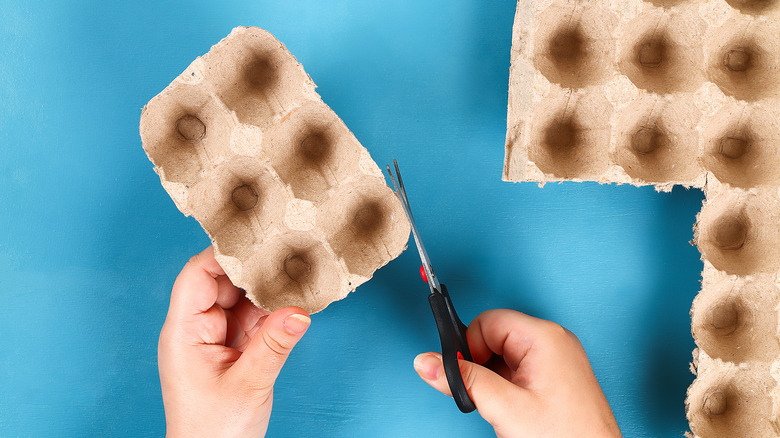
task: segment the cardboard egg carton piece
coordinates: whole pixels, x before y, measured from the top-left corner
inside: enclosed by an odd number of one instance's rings
[[[541,185],[553,181],[585,181],[653,186],[665,192],[677,184],[704,189],[706,200],[695,224],[695,238],[704,262],[702,290],[692,305],[692,332],[698,347],[694,352],[695,383],[689,388],[686,404],[692,435],[699,437],[780,436],[779,421],[780,337],[778,329],[780,254],[780,26],[780,0],[535,0],[518,2],[513,32],[505,156],[503,179],[509,181],[534,181]]]
[[[242,288],[256,305],[271,310],[293,305],[314,313],[347,295],[404,250],[411,230],[397,198],[385,183],[380,169],[338,116],[320,98],[310,77],[284,45],[264,29],[238,27],[190,66],[146,105],[141,115],[140,131],[144,148],[165,189],[183,214],[194,217],[211,237],[217,260],[235,285]]]

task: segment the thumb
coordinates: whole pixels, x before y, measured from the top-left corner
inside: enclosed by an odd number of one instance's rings
[[[273,312],[268,316],[254,335],[239,359],[232,368],[241,378],[254,388],[261,390],[271,390],[284,364],[293,348],[302,337],[308,328],[311,321],[306,311],[298,307],[287,307]]]
[[[510,409],[516,409],[518,405],[522,406],[530,403],[531,394],[525,390],[515,385],[489,369],[469,361],[459,360],[459,365],[463,380],[468,393],[483,418],[496,427],[496,422],[511,417]],[[429,352],[418,355],[414,361],[414,368],[423,380],[434,388],[446,395],[452,396],[446,377],[440,353]]]

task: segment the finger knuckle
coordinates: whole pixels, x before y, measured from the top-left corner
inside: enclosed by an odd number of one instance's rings
[[[578,336],[571,331],[565,328],[564,329],[569,340],[576,342],[576,343],[580,343]]]
[[[563,347],[577,347],[581,345],[579,338],[574,333],[557,323],[553,322],[549,322],[547,329],[547,334],[551,342],[552,342]]]
[[[275,335],[269,331],[262,331],[262,339],[267,348],[273,353],[279,356],[287,356],[291,350],[291,346],[287,345],[287,343],[279,339],[277,335]]]
[[[461,372],[465,387],[469,390],[473,387],[478,378],[477,370],[472,366],[467,365],[469,364],[465,364],[461,366]]]
[[[559,324],[551,321],[546,321],[544,330],[548,337],[552,338],[550,339],[560,340],[568,338],[567,330]]]
[[[477,318],[491,319],[495,319],[504,317],[512,314],[517,312],[507,309],[490,309],[482,312]]]
[[[247,382],[245,389],[247,396],[251,401],[251,403],[257,406],[262,406],[270,399],[273,393],[273,383],[269,384],[265,382]]]
[[[160,333],[158,339],[158,345],[164,345],[168,343],[170,338],[170,332],[169,323],[167,320],[163,325],[160,331]]]

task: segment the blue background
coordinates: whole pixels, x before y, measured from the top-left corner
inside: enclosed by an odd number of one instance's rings
[[[156,363],[157,336],[165,316],[172,282],[185,261],[210,243],[196,221],[180,214],[162,187],[142,149],[137,129],[141,108],[191,62],[239,25],[256,25],[272,31],[306,67],[326,103],[336,111],[380,164],[399,159],[420,227],[440,278],[447,283],[462,319],[468,321],[487,308],[509,307],[562,323],[580,337],[626,437],[680,437],[685,430],[684,393],[693,378],[688,369],[692,347],[688,311],[699,286],[701,264],[697,250],[688,243],[703,196],[700,191],[677,188],[670,194],[643,188],[586,183],[516,184],[501,182],[511,34],[515,4],[512,0],[354,1],[16,2],[0,2],[0,277],[0,436],[163,435],[164,419]],[[422,383],[411,366],[415,354],[438,348],[438,338],[426,298],[427,288],[418,278],[419,258],[412,247],[349,297],[314,316],[312,328],[293,353],[278,382],[269,436],[492,436],[492,429],[476,414],[460,415],[453,402]]]

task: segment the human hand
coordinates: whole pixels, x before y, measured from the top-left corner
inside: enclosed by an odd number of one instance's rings
[[[466,388],[482,417],[492,425],[498,437],[622,437],[615,418],[592,370],[584,349],[575,335],[557,324],[510,310],[500,309],[485,311],[475,318],[468,327],[467,338],[474,362],[458,361]],[[444,394],[451,395],[439,353],[429,352],[416,357],[414,363],[415,369],[423,380]]]
[[[234,286],[214,258],[213,248],[209,247],[186,264],[177,278],[173,287],[168,315],[161,331],[158,348],[158,362],[168,436],[264,436],[270,416],[273,398],[273,385],[290,352],[310,325],[310,318],[302,308],[288,307],[271,313],[256,307],[247,298],[242,290]]]

